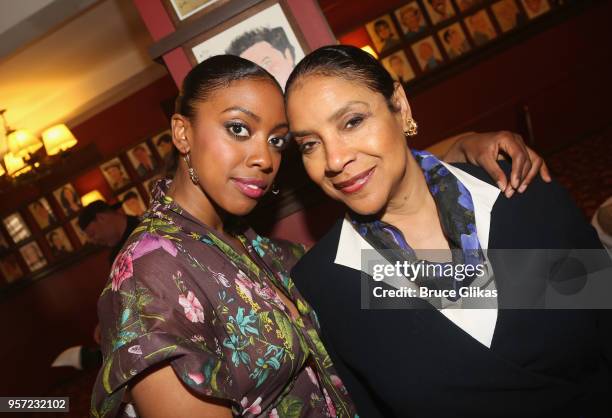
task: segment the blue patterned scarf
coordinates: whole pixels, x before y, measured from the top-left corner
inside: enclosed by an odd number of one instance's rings
[[[474,208],[471,194],[459,180],[434,156],[428,152],[412,150],[412,154],[422,170],[428,187],[436,205],[442,229],[448,241],[452,254],[452,262],[446,263],[435,263],[423,260],[425,264],[437,264],[443,267],[449,264],[477,265],[484,264],[485,260],[476,232]],[[372,220],[352,214],[351,220],[354,227],[375,249],[384,250],[383,254],[391,264],[407,262],[412,263],[419,262],[414,250],[409,246],[400,230],[393,226],[377,219]],[[444,277],[418,276],[414,282],[420,287],[424,286],[428,288],[442,290],[455,289],[458,296],[460,288],[469,286],[475,278],[466,278],[460,281],[453,278]],[[460,297],[448,299],[456,301]]]

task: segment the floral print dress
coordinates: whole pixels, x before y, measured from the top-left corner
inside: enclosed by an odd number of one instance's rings
[[[334,371],[330,358],[318,337],[318,326],[315,314],[299,294],[287,273],[303,253],[303,248],[296,244],[264,238],[248,229],[238,236],[248,254],[239,254],[219,236],[183,210],[166,193],[171,181],[163,180],[158,183],[150,208],[114,262],[110,278],[99,299],[98,310],[102,332],[103,364],[93,389],[91,415],[96,417],[137,416],[136,408],[129,402],[128,389],[131,379],[160,363],[171,365],[178,378],[197,394],[226,401],[235,416],[296,417],[357,417],[344,386]],[[296,306],[300,316],[294,319],[271,284],[282,291]]]

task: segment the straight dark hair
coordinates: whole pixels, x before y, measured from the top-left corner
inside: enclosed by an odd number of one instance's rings
[[[175,112],[191,119],[195,116],[195,104],[206,100],[215,92],[222,88],[226,88],[233,82],[250,79],[258,79],[268,81],[278,87],[280,93],[282,94],[282,89],[274,77],[259,65],[238,56],[230,55],[217,55],[203,61],[192,68],[183,81],[180,93],[176,100]]]
[[[397,111],[392,102],[392,98],[395,87],[395,82],[387,71],[373,56],[357,47],[346,45],[331,45],[319,48],[302,59],[294,69],[288,79],[285,89],[285,100],[287,101],[292,89],[301,78],[311,75],[316,75],[341,78],[347,81],[356,82],[381,95],[385,98],[389,107],[393,111]]]

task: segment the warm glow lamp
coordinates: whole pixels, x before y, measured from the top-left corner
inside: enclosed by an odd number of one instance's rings
[[[25,164],[22,157],[13,155],[13,153],[9,152],[4,156],[4,160],[7,172],[9,176],[17,176],[26,172],[32,168]]]
[[[33,153],[42,147],[43,145],[39,139],[26,130],[20,129],[9,133],[8,138],[8,147],[10,152],[17,157],[25,157],[29,154]]]
[[[106,201],[106,200],[101,193],[97,190],[92,190],[81,197],[82,206],[84,207],[93,202],[99,200]]]
[[[77,140],[65,124],[59,124],[47,129],[42,133],[42,137],[45,148],[48,155],[54,155],[70,148],[77,144]]]

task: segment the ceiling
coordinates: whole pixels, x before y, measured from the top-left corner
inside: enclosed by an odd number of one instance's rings
[[[0,108],[7,109],[6,116],[10,126],[17,129],[24,128],[36,133],[55,123],[63,122],[72,127],[165,75],[165,67],[152,61],[148,56],[147,50],[152,41],[131,0],[0,0]]]

